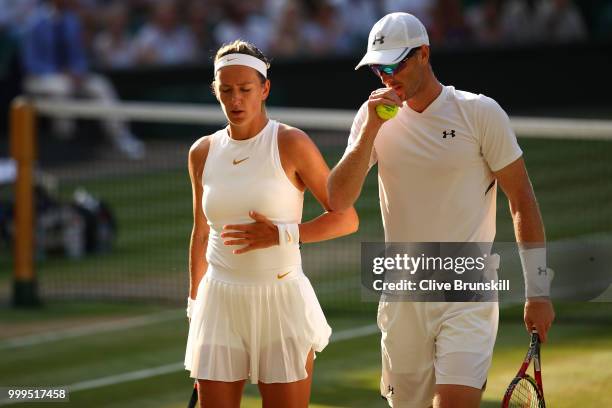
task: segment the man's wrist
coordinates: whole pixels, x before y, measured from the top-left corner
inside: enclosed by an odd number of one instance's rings
[[[546,267],[546,247],[540,247],[538,248],[520,249],[519,254],[524,275],[525,289],[525,296],[527,299],[545,297],[550,297],[550,283],[552,279],[552,270]]]
[[[381,127],[384,122],[379,123],[367,124],[366,124],[362,130],[360,137],[360,139],[366,140],[369,142],[373,141],[377,135]]]
[[[547,303],[545,302],[550,302],[551,300],[549,296],[534,296],[530,297],[527,297],[525,301],[537,303],[538,302],[542,302]]]

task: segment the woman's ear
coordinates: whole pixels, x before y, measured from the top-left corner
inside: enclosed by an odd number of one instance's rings
[[[216,82],[213,80],[211,83],[210,88],[211,92],[215,98],[219,101],[219,98],[216,89]]]
[[[263,85],[262,94],[262,99],[263,101],[267,100],[268,97],[270,92],[271,84],[270,80],[268,79],[267,78]]]

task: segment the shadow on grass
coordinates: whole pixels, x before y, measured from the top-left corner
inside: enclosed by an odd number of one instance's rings
[[[388,406],[383,398],[379,396],[377,390],[357,386],[333,384],[334,386],[323,387],[319,386],[317,390],[316,395],[312,395],[310,403],[333,407],[368,408],[384,407]]]

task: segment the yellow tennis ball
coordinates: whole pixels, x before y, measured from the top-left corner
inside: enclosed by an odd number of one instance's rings
[[[388,120],[392,118],[397,114],[398,110],[398,106],[394,105],[389,105],[381,104],[376,106],[376,110],[377,114],[380,118],[384,120]]]

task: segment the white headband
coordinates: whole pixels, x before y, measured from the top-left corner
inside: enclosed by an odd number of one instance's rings
[[[266,63],[259,59],[250,55],[238,53],[229,54],[222,57],[217,60],[214,65],[214,70],[215,74],[220,69],[227,66],[236,65],[248,66],[256,70],[260,73],[267,79],[267,68]]]

